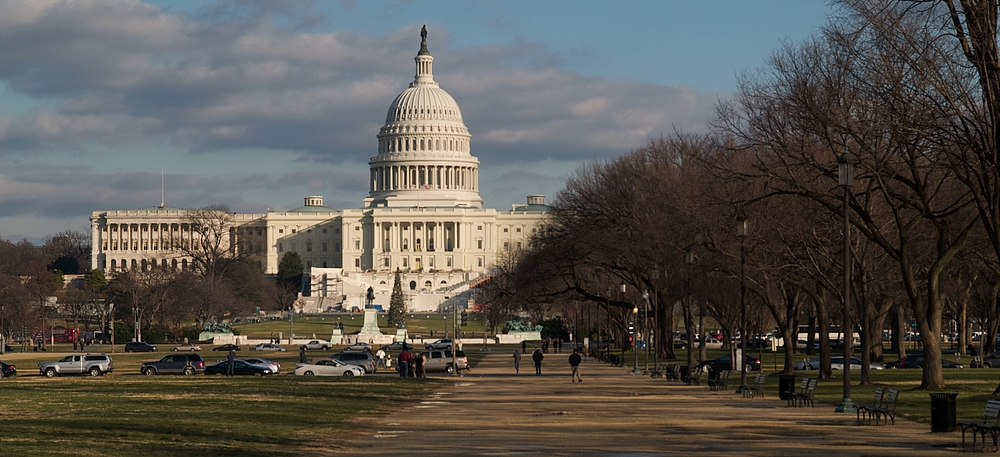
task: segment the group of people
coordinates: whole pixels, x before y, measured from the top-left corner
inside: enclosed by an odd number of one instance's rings
[[[574,349],[568,360],[571,367],[572,383],[582,382],[582,378],[579,371],[579,366],[583,360],[579,350]],[[544,358],[543,351],[536,346],[533,351],[531,356],[537,376],[541,375],[542,362]],[[522,353],[515,349],[513,356],[515,372],[519,373],[520,362]],[[524,346],[522,343],[522,351]]]
[[[425,362],[427,361],[425,355],[421,354],[412,354],[404,348],[397,358],[397,370],[401,377],[407,377],[426,378],[426,373],[424,367]]]

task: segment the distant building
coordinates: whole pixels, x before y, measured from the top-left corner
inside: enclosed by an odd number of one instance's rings
[[[229,236],[234,249],[248,250],[270,275],[276,273],[281,258],[287,251],[299,252],[310,278],[306,294],[314,297],[311,306],[320,311],[344,302],[345,308],[364,305],[364,293],[370,285],[376,292],[376,303],[388,306],[395,270],[399,268],[410,311],[434,311],[454,304],[464,308],[469,302],[468,285],[496,262],[497,255],[505,250],[526,246],[549,210],[542,195],[528,195],[526,204],[513,205],[510,211],[483,208],[479,190],[479,160],[471,154],[470,136],[456,101],[433,80],[432,58],[423,39],[417,56],[415,80],[390,104],[384,124],[378,134],[378,154],[370,159],[369,195],[361,208],[336,210],[323,206],[323,196],[305,196],[304,206],[288,211],[233,215]],[[166,268],[189,269],[190,259],[178,254],[177,247],[198,235],[191,230],[188,210],[168,207],[162,206],[138,210],[93,211],[91,218],[92,267],[107,270]]]

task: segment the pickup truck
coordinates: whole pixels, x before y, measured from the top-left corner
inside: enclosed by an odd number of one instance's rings
[[[305,344],[301,345],[301,349],[308,350],[329,350],[331,346],[329,343],[319,340],[312,340]]]
[[[92,376],[99,376],[114,371],[112,358],[104,354],[80,354],[78,355],[69,355],[55,362],[47,362],[39,364],[39,372],[47,377],[53,377],[57,375],[70,374],[88,374]]]

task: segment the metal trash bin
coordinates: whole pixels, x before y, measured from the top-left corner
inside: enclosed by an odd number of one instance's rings
[[[779,374],[779,398],[782,400],[787,400],[791,397],[791,393],[795,390],[795,374]]]
[[[930,393],[931,401],[931,432],[953,432],[956,428],[956,403],[957,393]]]

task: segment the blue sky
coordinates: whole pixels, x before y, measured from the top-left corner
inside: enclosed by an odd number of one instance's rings
[[[114,0],[0,2],[0,238],[37,241],[62,230],[88,231],[90,211],[147,208],[160,204],[160,170],[165,174],[167,205],[188,208],[227,203],[237,213],[296,208],[306,195],[324,195],[327,207],[355,208],[366,195],[367,160],[375,154],[376,135],[391,100],[411,82],[421,24],[427,24],[436,80],[458,101],[472,136],[472,153],[481,160],[480,188],[486,205],[503,210],[537,192],[553,199],[571,173],[586,161],[608,159],[637,148],[650,138],[676,130],[703,132],[717,102],[734,92],[738,73],[764,67],[769,54],[785,42],[802,40],[817,32],[833,9],[823,1],[465,1],[374,1],[304,2],[269,0],[219,2]]]

